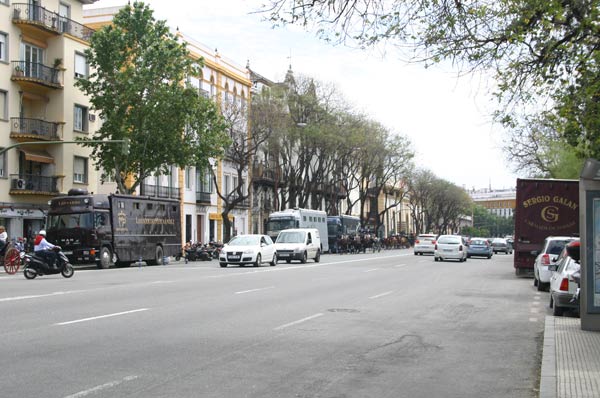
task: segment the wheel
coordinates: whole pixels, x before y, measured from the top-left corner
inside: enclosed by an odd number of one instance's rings
[[[227,267],[228,264],[225,262],[220,262],[220,267]]]
[[[154,259],[150,260],[147,261],[148,265],[155,265],[162,264],[163,258],[163,250],[162,246],[156,246]]]
[[[438,257],[434,257],[434,261],[437,262],[439,261]]]
[[[539,287],[539,283],[536,277],[535,276],[534,274],[533,286],[536,287],[538,287],[538,290],[540,290]]]
[[[291,260],[290,259],[286,259],[286,263],[289,264],[291,263]]]
[[[71,264],[67,263],[61,273],[63,277],[67,278],[71,278],[74,274],[74,270]]]
[[[261,265],[262,261],[261,255],[259,252],[257,255],[256,262],[252,265],[255,267],[259,267]]]
[[[307,261],[307,255],[306,250],[303,254],[301,261],[302,264],[305,264]]]
[[[438,261],[441,262],[443,262],[444,261],[442,257],[439,257]]]
[[[416,252],[414,252],[414,255],[417,256],[419,254]]]
[[[97,264],[97,268],[102,269],[106,269],[110,267],[111,263],[111,259],[112,255],[111,250],[107,247],[102,247],[100,251],[99,261],[95,264]]]
[[[37,275],[38,274],[34,271],[30,269],[26,268],[24,271],[24,275],[26,279],[34,279]]]
[[[487,259],[491,259],[491,257],[493,256],[489,255],[488,254]]]
[[[270,266],[276,266],[277,262],[277,255],[276,251],[273,255],[272,260],[270,263]]]
[[[471,258],[471,255],[467,255],[467,258]]]
[[[20,251],[15,248],[10,248],[6,253],[4,259],[4,268],[7,274],[11,275],[16,273],[19,269],[21,264]]]
[[[555,304],[553,306],[553,315],[556,316],[562,316],[564,312],[565,309],[562,307],[560,307]]]
[[[321,254],[320,255],[320,250],[318,250],[314,259],[315,263],[319,263],[320,262],[320,258]]]

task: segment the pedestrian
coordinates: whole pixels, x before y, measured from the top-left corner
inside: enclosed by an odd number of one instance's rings
[[[8,236],[5,227],[2,225],[0,225],[0,254],[4,254],[4,252],[8,242]]]

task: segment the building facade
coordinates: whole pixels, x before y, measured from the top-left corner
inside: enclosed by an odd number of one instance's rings
[[[91,149],[68,142],[90,135],[97,127],[97,121],[86,96],[74,86],[76,79],[89,73],[84,53],[93,30],[83,24],[83,5],[93,3],[97,0],[31,0],[27,2],[10,4],[6,1],[0,1],[0,148],[14,147],[0,155],[0,224],[5,225],[10,238],[25,237],[30,239],[42,228],[49,198],[67,192],[72,188],[82,188],[94,191],[97,179],[96,171],[89,161]]]
[[[474,203],[484,207],[490,212],[500,217],[509,218],[513,217],[516,201],[516,189],[500,189],[496,190],[490,189],[483,189],[479,190],[473,190],[468,192]]]

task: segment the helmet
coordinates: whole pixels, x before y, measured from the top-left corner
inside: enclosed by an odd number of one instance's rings
[[[46,231],[44,230],[40,230],[39,233],[39,235],[46,236]]]

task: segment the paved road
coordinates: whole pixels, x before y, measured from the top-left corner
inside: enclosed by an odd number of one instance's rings
[[[529,279],[515,279],[510,256],[497,255],[492,259],[471,259],[465,263],[435,262],[431,256],[413,256],[409,250],[372,254],[323,256],[321,264],[280,264],[276,267],[230,267],[221,269],[216,261],[140,268],[78,271],[72,279],[49,275],[29,282],[20,275],[0,275],[0,394],[3,398],[18,397],[258,397],[395,397],[535,397],[539,379],[539,359],[547,293],[536,293]]]

